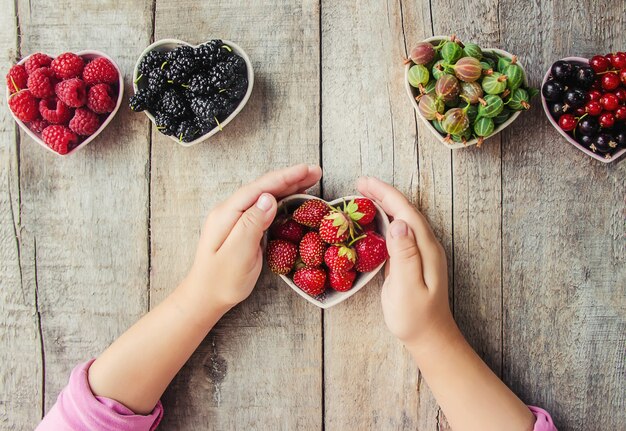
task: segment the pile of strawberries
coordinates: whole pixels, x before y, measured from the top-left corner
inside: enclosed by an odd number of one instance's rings
[[[308,200],[301,205],[290,215],[279,215],[269,230],[269,241],[266,251],[266,259],[271,271],[283,275],[292,274],[293,281],[301,290],[314,297],[323,294],[328,287],[343,293],[352,288],[358,272],[368,272],[375,269],[387,259],[385,239],[375,231],[376,208],[372,201],[366,198],[356,198],[348,203],[344,203],[343,208],[334,207],[319,199]]]
[[[28,126],[30,130],[41,135],[42,140],[52,149],[60,154],[66,154],[83,140],[97,131],[105,117],[114,110],[118,93],[119,73],[116,67],[107,58],[99,57],[91,61],[68,51],[54,58],[42,53],[37,53],[28,57],[24,63],[14,65],[6,76],[6,82],[9,93],[9,105],[14,115]]]

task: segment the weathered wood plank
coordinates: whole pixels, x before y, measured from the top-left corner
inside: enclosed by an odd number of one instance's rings
[[[97,354],[136,320],[147,308],[148,243],[147,238],[148,179],[146,173],[148,154],[148,127],[144,117],[132,115],[125,106],[100,137],[86,148],[68,158],[59,158],[41,148],[23,133],[20,155],[20,174],[22,194],[22,259],[25,291],[31,296],[37,291],[45,352],[45,408],[51,407],[75,364]],[[94,3],[81,3],[81,7],[64,0],[54,2],[26,0],[18,2],[24,56],[40,50],[55,55],[68,50],[101,49],[116,59],[126,77],[130,76],[136,56],[149,41],[151,30],[151,1],[131,2],[110,0]]]
[[[20,239],[21,235],[20,192],[18,159],[19,143],[17,139],[17,127],[5,105],[0,112],[0,307],[2,318],[0,322],[0,361],[3,365],[0,370],[0,430],[23,430],[32,429],[34,424],[40,419],[42,410],[42,366],[35,295],[32,290],[27,290],[22,280]],[[4,75],[15,62],[19,55],[14,2],[2,0],[0,4],[0,9],[4,11],[0,19],[0,38],[3,42],[2,51],[0,55],[0,69]],[[4,100],[5,90],[3,81],[1,94]]]
[[[322,6],[322,142],[324,172],[324,196],[328,199],[354,193],[354,182],[359,175],[372,175],[393,183],[417,203],[418,199],[418,185],[424,175],[418,170],[418,161],[423,162],[422,155],[418,154],[415,115],[404,91],[402,58],[406,56],[406,47],[427,35],[431,29],[427,11],[422,11],[414,2],[381,2],[370,1],[355,3],[323,1]],[[401,346],[386,330],[382,317],[379,294],[382,277],[378,276],[363,290],[346,302],[324,312],[325,380],[325,429],[422,429],[428,421],[436,422],[436,411],[432,400],[422,394],[417,369]],[[439,159],[426,169],[434,176],[440,175]],[[429,147],[435,143],[425,137],[420,144]],[[424,193],[434,191],[427,186]]]
[[[156,12],[156,38],[175,37],[197,44],[219,36],[239,43],[250,56],[255,68],[255,87],[250,101],[238,117],[221,132],[208,141],[191,148],[184,148],[153,132],[152,160],[151,237],[152,244],[151,301],[155,305],[174,288],[189,268],[202,221],[212,206],[229,195],[241,185],[266,171],[300,162],[319,163],[319,5],[317,1],[305,1],[301,3],[228,1],[204,2],[158,0]],[[176,379],[164,397],[166,414],[162,429],[320,429],[322,419],[322,377],[321,312],[304,301],[275,276],[264,272],[252,297],[225,317],[212,332]]]
[[[591,159],[564,141],[543,117],[537,103],[531,115],[525,116],[506,134],[503,146],[503,207],[504,327],[504,379],[526,402],[543,406],[551,411],[559,429],[614,430],[626,428],[624,380],[624,346],[626,342],[626,227],[624,221],[626,210],[626,163],[606,166]],[[503,45],[517,52],[524,52],[533,82],[538,85],[544,72],[556,59],[572,54],[586,56],[621,49],[626,45],[625,1],[572,3],[564,1],[532,2],[508,0],[500,4],[501,33]],[[531,32],[525,17],[536,17]]]

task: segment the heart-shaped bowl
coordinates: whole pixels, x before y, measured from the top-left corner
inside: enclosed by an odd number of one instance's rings
[[[617,151],[609,158],[602,154],[593,152],[577,141],[571,136],[560,128],[556,120],[552,116],[549,110],[548,103],[542,93],[541,96],[541,100],[544,112],[549,121],[552,125],[565,139],[565,140],[578,149],[589,156],[603,163],[610,163],[617,160],[626,153],[626,148],[623,148]],[[588,65],[588,59],[574,56],[575,57],[567,57],[560,60],[562,60],[574,63]],[[549,67],[542,82],[542,87],[546,83],[550,76],[550,69]]]
[[[82,50],[74,53],[88,61],[102,57],[108,59],[114,66],[118,73],[118,94],[115,108],[113,110],[101,124],[97,131],[83,141],[65,154],[60,154],[50,148],[42,139],[41,133],[37,133],[32,130],[24,123],[16,117],[10,109],[9,110],[14,119],[25,133],[29,135],[33,140],[49,151],[58,156],[64,157],[72,154],[83,148],[94,140],[106,127],[111,121],[119,109],[123,98],[123,91],[124,87],[123,76],[119,67],[114,60],[105,53],[95,50]],[[21,59],[17,64],[23,65],[30,56]],[[8,106],[10,93],[7,87],[6,96],[6,101]],[[54,56],[49,56],[53,58]]]
[[[254,73],[251,61],[246,53],[240,46],[233,42],[228,40],[222,39],[223,43],[231,48],[233,52],[243,58],[245,62],[247,71],[248,87],[244,96],[235,110],[223,121],[209,132],[190,142],[184,142],[172,136],[167,136],[177,143],[185,147],[192,146],[206,140],[220,131],[237,116],[249,100],[254,84]],[[169,52],[182,45],[190,46],[195,48],[200,45],[193,45],[181,40],[175,39],[161,39],[148,46],[141,54],[136,63],[133,74],[133,88],[135,93],[146,85],[146,80],[136,80],[139,75],[139,66],[144,56],[151,51]],[[156,118],[147,110],[143,111],[154,124]]]
[[[304,292],[293,283],[292,279],[284,275],[280,275],[283,281],[293,289],[299,295],[311,303],[323,309],[328,309],[344,301],[362,289],[380,270],[384,266],[384,262],[372,271],[364,273],[358,273],[353,285],[352,289],[346,292],[339,292],[329,288],[322,294],[316,297],[313,297]],[[278,213],[282,213],[285,208],[290,214],[304,202],[308,200],[321,198],[305,194],[295,194],[287,197],[278,202]],[[381,207],[374,202],[377,212],[374,221],[376,224],[376,232],[380,234],[384,237],[390,223],[389,219]],[[363,196],[346,196],[326,203],[332,206],[335,206],[344,202],[348,202],[356,198],[360,198]],[[267,241],[267,233],[264,239],[264,245]]]
[[[476,138],[469,140],[465,143],[450,142],[446,142],[444,138],[427,119],[423,117],[418,108],[418,103],[416,98],[419,94],[417,90],[409,84],[408,76],[409,68],[413,65],[410,61],[405,68],[405,85],[406,91],[418,116],[423,122],[427,128],[442,144],[451,149],[463,148],[478,144],[478,139]],[[497,126],[491,134],[485,137],[485,140],[495,135],[503,130],[515,121],[521,113],[521,111],[516,111],[505,122]],[[513,54],[498,48],[482,48],[483,52],[496,54],[511,59]],[[421,41],[436,44],[444,40],[451,40],[446,36],[434,36]],[[528,86],[526,71],[518,61],[516,64],[520,66],[524,73],[524,85]]]

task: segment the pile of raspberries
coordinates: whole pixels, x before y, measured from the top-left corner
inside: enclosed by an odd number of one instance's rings
[[[115,108],[119,90],[119,72],[112,62],[101,56],[90,61],[74,53],[66,52],[54,58],[42,53],[36,53],[29,56],[23,64],[15,64],[6,76],[6,83],[9,94],[9,106],[15,116],[27,125],[30,130],[41,136],[42,140],[54,151],[63,155],[75,148],[86,138],[95,133],[106,118]]]

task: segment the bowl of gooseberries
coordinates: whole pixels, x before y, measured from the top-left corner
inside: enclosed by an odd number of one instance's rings
[[[424,40],[413,47],[406,62],[405,73],[405,87],[416,112],[426,126],[442,144],[451,149],[462,148],[473,145],[481,146],[485,140],[501,131],[515,121],[522,112],[530,108],[530,100],[539,92],[535,89],[528,87],[526,72],[518,61],[517,57],[506,51],[496,48],[483,48],[473,43],[463,43],[454,35],[450,37],[436,36]]]

